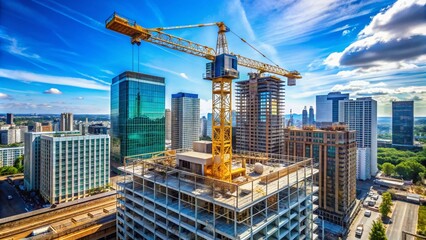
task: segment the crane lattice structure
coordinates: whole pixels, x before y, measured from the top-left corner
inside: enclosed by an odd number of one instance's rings
[[[181,26],[171,27],[145,28],[137,24],[135,21],[125,18],[115,13],[106,20],[106,28],[131,37],[131,43],[139,45],[143,41],[149,42],[158,45],[197,56],[202,57],[211,61],[206,66],[206,70],[205,79],[212,80],[212,158],[213,164],[205,169],[205,174],[214,178],[229,182],[231,182],[234,173],[245,173],[245,169],[232,170],[232,98],[231,94],[232,88],[232,80],[239,77],[239,73],[236,66],[239,65],[257,70],[261,73],[266,72],[282,76],[287,77],[289,86],[295,85],[295,80],[301,78],[300,74],[296,71],[288,71],[276,65],[268,64],[229,52],[225,33],[231,30],[222,22]],[[219,27],[216,49],[193,42],[164,32],[166,30],[201,27],[214,26]]]

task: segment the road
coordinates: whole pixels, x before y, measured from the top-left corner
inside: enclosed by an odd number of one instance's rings
[[[26,212],[25,207],[26,209],[26,205],[24,201],[18,194],[14,187],[6,181],[4,180],[0,180],[0,218],[3,218],[22,213]],[[14,198],[11,200],[7,199],[8,195],[10,195]]]
[[[418,213],[419,205],[400,201],[394,201],[395,207],[392,216],[393,223],[388,225],[386,232],[388,239],[397,240],[402,240],[402,229],[415,234],[418,218]],[[411,237],[407,237],[407,240],[415,239]]]
[[[368,239],[368,236],[370,231],[372,227],[373,221],[379,219],[380,215],[378,212],[376,212],[372,211],[370,217],[366,217],[364,216],[365,208],[361,208],[360,212],[359,213],[355,219],[350,227],[347,237],[347,240],[351,240]],[[357,227],[361,222],[364,226],[364,230],[362,235],[360,238],[355,236],[355,231]]]

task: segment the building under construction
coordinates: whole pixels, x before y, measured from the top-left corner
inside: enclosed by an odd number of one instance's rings
[[[252,73],[249,76],[249,80],[236,82],[237,129],[236,130],[236,149],[249,151],[260,152],[273,153],[277,154],[281,153],[281,147],[283,144],[283,126],[284,104],[284,81],[274,76],[262,76],[258,74]]]
[[[205,142],[195,142],[194,149],[174,150],[127,158],[126,165],[121,168],[124,174],[123,182],[118,184],[117,219],[117,239],[284,239],[316,239],[314,232],[317,228],[314,222],[316,216],[312,213],[318,206],[312,203],[318,199],[315,195],[318,190],[313,181],[313,177],[318,171],[312,163],[312,159],[270,154],[240,151],[233,154],[233,168],[244,168],[245,172],[239,176],[234,176],[231,183],[204,176],[205,168],[212,163],[211,145]]]

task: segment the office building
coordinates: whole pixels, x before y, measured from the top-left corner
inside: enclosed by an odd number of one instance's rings
[[[14,127],[10,127],[9,129],[5,130],[0,130],[0,144],[5,145],[16,143],[20,143],[21,141],[21,129]]]
[[[312,126],[316,123],[315,122],[314,110],[312,106],[310,106],[309,110],[308,125]]]
[[[313,212],[318,206],[312,203],[318,198],[314,194],[318,192],[318,187],[314,185],[313,175],[317,174],[319,170],[312,166],[312,159],[289,157],[281,155],[247,152],[234,152],[234,165],[241,165],[244,160],[247,171],[245,175],[253,177],[241,177],[232,182],[223,182],[205,176],[204,169],[208,169],[212,162],[212,155],[203,151],[197,152],[193,151],[178,151],[174,154],[170,152],[154,153],[155,159],[146,159],[142,156],[130,158],[127,166],[119,169],[129,176],[127,183],[118,183],[117,210],[117,239],[233,239],[237,240],[256,239],[315,239],[319,237],[313,232],[318,228],[314,221],[318,218]],[[255,170],[259,172],[254,173],[255,166],[260,166]]]
[[[43,122],[41,126],[42,132],[52,132],[53,130],[53,128],[51,122]]]
[[[11,113],[7,113],[6,120],[6,124],[13,125],[14,123],[14,115]]]
[[[171,135],[172,129],[171,131],[172,125],[172,116],[171,111],[170,109],[166,109],[165,112],[165,131],[166,141],[171,141]]]
[[[152,152],[165,150],[165,78],[127,71],[113,78],[111,88],[111,133],[112,153],[111,158],[116,163],[122,163],[123,157]]]
[[[197,94],[185,93],[180,92],[176,94],[172,94],[172,102],[171,106],[172,118],[172,134],[171,138],[172,142],[172,149],[191,148],[194,141],[199,140],[199,129],[200,124],[199,120],[200,112],[200,100]]]
[[[25,133],[28,132],[28,126],[19,126],[17,127],[21,130],[20,135],[21,139],[20,142],[24,142],[25,140]]]
[[[413,146],[414,144],[414,101],[393,101],[392,104],[392,145]]]
[[[101,134],[109,134],[109,128],[105,126],[101,123],[97,123],[99,124],[93,124],[88,126],[88,133],[91,134],[96,134],[94,135]]]
[[[344,100],[349,100],[349,94],[343,94],[340,92],[331,92],[326,95],[320,95],[316,96],[316,124],[319,126],[330,126],[334,123],[339,122],[339,107],[340,109],[339,101]]]
[[[308,113],[306,107],[306,105],[302,111],[302,126],[306,126],[309,125],[308,120]]]
[[[15,161],[16,159],[24,154],[24,148],[23,146],[21,147],[2,148],[0,148],[0,167],[9,166],[14,166]]]
[[[303,129],[297,129],[289,128],[285,129],[285,154],[290,156],[309,157],[313,158],[315,163],[319,164],[319,175],[315,178],[316,182],[319,187],[319,215],[324,217],[324,219],[332,223],[340,225],[348,228],[351,222],[350,215],[355,205],[356,195],[356,131],[347,131],[345,126],[333,126],[325,129],[316,129],[313,127],[307,127]]]
[[[280,149],[282,144],[283,128],[284,102],[284,81],[274,76],[268,76],[264,77],[258,74],[251,73],[249,80],[236,82],[236,103],[237,113],[236,138],[236,149],[258,152],[273,153],[280,153]]]
[[[60,120],[60,131],[73,131],[74,124],[73,113],[61,113]]]
[[[207,135],[207,118],[204,116],[203,115],[200,119],[200,131],[199,136],[202,137],[206,137]]]
[[[40,135],[40,193],[43,198],[50,203],[62,203],[82,198],[91,195],[94,189],[102,188],[106,188],[109,183],[110,161],[110,137],[107,135],[86,135],[67,133],[54,133]]]
[[[208,113],[207,116],[207,125],[206,130],[207,128],[206,132],[207,131],[206,135],[211,138],[210,139],[212,138],[212,113]]]
[[[378,170],[377,163],[377,102],[370,97],[363,98],[358,98],[355,100],[342,100],[339,102],[340,106],[339,121],[346,124],[350,130],[356,130],[357,154],[357,179],[364,180],[369,179],[376,174]]]

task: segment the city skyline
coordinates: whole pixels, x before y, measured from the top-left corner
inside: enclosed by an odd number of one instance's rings
[[[276,63],[289,70],[299,70],[303,77],[296,86],[286,90],[286,111],[301,112],[304,106],[314,105],[316,95],[337,91],[350,93],[352,97],[373,96],[378,102],[378,116],[391,116],[391,100],[416,100],[415,116],[426,116],[426,89],[424,85],[425,59],[425,23],[416,19],[422,19],[421,1],[400,1],[341,3],[311,3],[302,1],[294,3],[272,3],[229,1],[213,5],[196,2],[192,3],[171,3],[146,1],[115,4],[108,2],[94,1],[89,4],[45,2],[35,1],[2,1],[1,6],[1,17],[0,40],[2,44],[0,60],[3,64],[0,70],[0,112],[27,113],[109,113],[109,90],[112,78],[123,71],[132,69],[131,57],[132,47],[126,38],[109,32],[104,25],[105,20],[113,11],[122,12],[144,26],[154,27],[223,21],[236,33],[258,48]],[[162,76],[166,78],[166,107],[169,107],[172,92],[199,90],[201,115],[211,112],[211,99],[210,82],[202,80],[205,60],[174,51],[144,43],[140,48],[140,66],[135,66],[134,71]],[[202,28],[172,32],[172,34],[209,46],[215,46],[217,31],[213,28]],[[265,62],[269,62],[240,41],[232,33],[228,33],[229,50]],[[249,69],[241,68],[240,80],[246,80]],[[405,19],[404,24],[397,24],[396,19]],[[193,14],[187,15],[188,7]],[[400,36],[402,40],[396,41],[396,36]],[[301,11],[296,9],[310,9]]]

